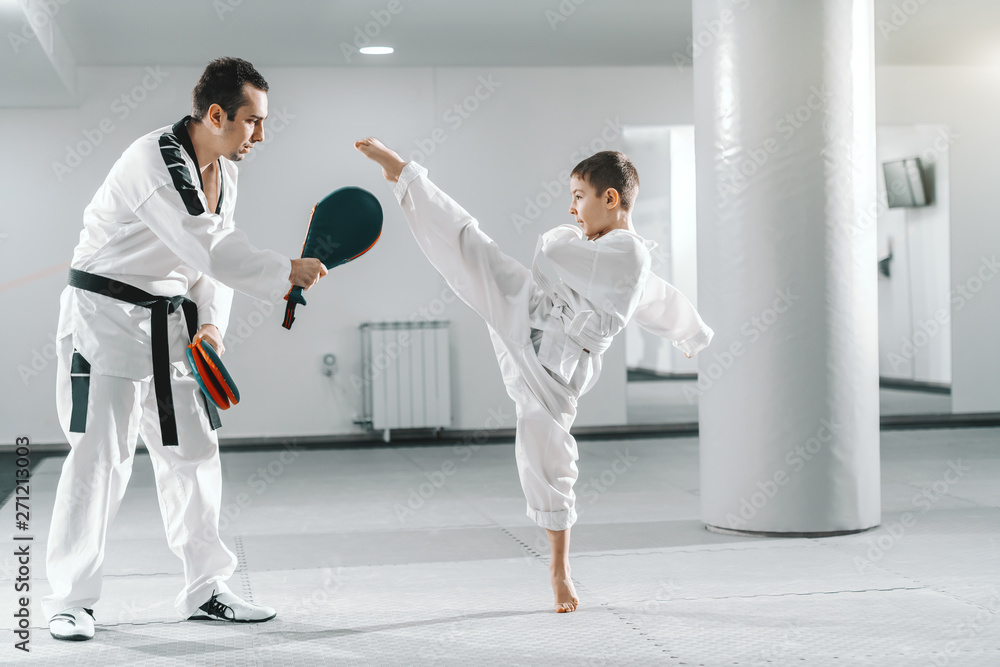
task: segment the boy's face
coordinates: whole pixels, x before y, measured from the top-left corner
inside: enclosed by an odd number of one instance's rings
[[[598,194],[588,181],[573,174],[571,178],[571,205],[569,211],[581,226],[586,237],[590,239],[601,235],[615,220],[614,210],[618,205],[617,197],[608,195],[618,195],[613,191]]]

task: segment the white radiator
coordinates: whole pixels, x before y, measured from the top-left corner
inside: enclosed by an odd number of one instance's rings
[[[443,428],[451,425],[451,410],[448,321],[427,321],[423,322],[368,322],[360,325],[362,339],[363,403],[365,421],[373,428],[384,432],[384,439],[388,442],[390,429],[409,428]]]

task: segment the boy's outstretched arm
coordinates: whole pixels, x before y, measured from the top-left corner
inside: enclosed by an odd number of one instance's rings
[[[713,331],[702,319],[695,308],[685,296],[672,285],[650,272],[647,279],[641,300],[632,318],[639,326],[653,334],[671,340],[676,347],[690,358],[709,345],[714,335]]]

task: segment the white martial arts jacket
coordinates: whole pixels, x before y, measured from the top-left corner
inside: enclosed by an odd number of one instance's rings
[[[216,211],[209,211],[185,118],[172,126],[163,127],[138,139],[122,154],[84,212],[84,226],[70,266],[114,279],[156,295],[188,297],[198,305],[198,326],[210,322],[226,333],[234,289],[264,301],[288,289],[292,260],[273,251],[256,249],[234,225],[238,167],[226,158],[219,159],[219,201]],[[151,378],[150,309],[67,286],[61,296],[57,340],[72,333],[76,349],[91,363],[92,372],[135,379]],[[188,373],[184,350],[189,340],[181,309],[169,315],[170,361],[176,367]]]
[[[714,334],[683,294],[650,271],[650,251],[657,245],[628,230],[613,230],[593,241],[588,240],[577,225],[565,224],[543,233],[538,242],[532,268],[532,276],[538,288],[529,310],[531,326],[541,334],[534,337],[539,361],[552,373],[568,383],[574,374],[584,353],[598,358],[610,345],[613,338],[631,320],[654,334],[671,340],[678,349],[692,356],[709,344]]]

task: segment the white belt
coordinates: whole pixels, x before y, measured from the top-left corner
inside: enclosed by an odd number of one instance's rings
[[[609,347],[613,338],[599,335],[593,327],[599,325],[600,319],[593,309],[573,313],[567,303],[557,297],[550,297],[554,303],[544,326],[538,354],[539,361],[547,368],[568,383],[577,369],[583,353],[598,355],[603,354]]]

